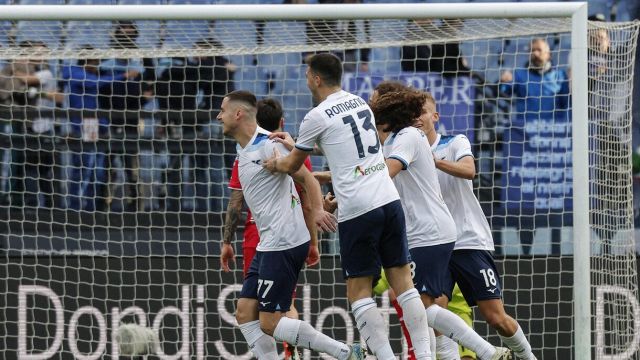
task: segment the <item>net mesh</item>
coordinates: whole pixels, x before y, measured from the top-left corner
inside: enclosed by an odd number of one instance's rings
[[[577,357],[573,349],[571,103],[569,83],[570,19],[529,19],[276,21],[194,21],[16,22],[0,28],[2,71],[0,75],[0,154],[1,280],[0,310],[5,320],[0,328],[4,358],[119,358],[114,338],[120,323],[138,322],[159,332],[163,359],[215,357],[245,359],[251,357],[233,316],[242,276],[239,268],[228,274],[218,270],[218,257],[235,144],[224,137],[215,118],[223,95],[234,89],[250,90],[260,98],[273,97],[284,105],[285,129],[295,134],[302,119],[313,103],[305,81],[303,58],[310,52],[331,50],[345,60],[344,88],[367,99],[377,83],[386,79],[399,80],[435,94],[441,119],[438,130],[444,134],[465,134],[470,139],[477,162],[476,193],[493,229],[507,312],[520,323],[539,360]],[[631,201],[631,86],[638,24],[590,23],[589,98],[593,311],[597,354],[602,359],[627,352],[630,358],[638,358],[638,295]],[[348,308],[335,237],[323,239],[321,266],[305,270],[299,282],[296,304],[301,318],[341,341],[360,341]],[[396,354],[406,351],[394,310],[385,296],[379,298]],[[530,65],[533,38],[541,38],[550,48],[550,65],[536,70]],[[477,315],[474,328],[496,346],[500,340]],[[326,165],[321,157],[311,159],[317,171]],[[238,240],[235,253],[243,254]],[[545,81],[534,80],[547,73]]]

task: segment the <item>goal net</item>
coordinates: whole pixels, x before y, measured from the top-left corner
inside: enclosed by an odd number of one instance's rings
[[[223,96],[237,88],[278,100],[283,106],[286,130],[295,135],[302,119],[314,105],[306,85],[304,57],[312,52],[333,51],[344,60],[343,88],[367,99],[378,82],[396,80],[432,93],[438,104],[441,134],[464,134],[471,140],[478,174],[474,182],[477,196],[492,227],[507,312],[519,322],[538,359],[585,359],[575,342],[576,292],[582,286],[591,300],[583,327],[591,329],[591,354],[596,359],[640,359],[640,311],[633,218],[631,162],[631,112],[638,23],[588,23],[588,51],[572,45],[571,17],[543,17],[544,9],[557,5],[505,4],[505,19],[496,17],[480,4],[416,5],[425,18],[381,16],[403,6],[368,5],[355,8],[332,6],[334,16],[268,21],[263,14],[313,13],[322,9],[287,5],[150,7],[131,5],[160,1],[119,0],[120,6],[51,7],[35,6],[22,16],[0,10],[0,284],[1,357],[9,359],[122,359],[115,336],[120,325],[134,322],[155,330],[161,343],[152,359],[252,358],[235,321],[234,311],[242,280],[242,227],[237,232],[235,268],[229,274],[219,270],[219,252],[236,143],[223,136],[216,117]],[[351,343],[361,341],[348,307],[335,236],[323,236],[321,265],[306,269],[300,278],[295,305],[301,318],[336,339]],[[589,163],[573,166],[575,111],[573,85],[588,89],[587,113],[588,135],[582,141]],[[407,350],[392,306],[386,295],[378,297],[395,353],[405,359]],[[587,223],[574,223],[574,212],[587,213],[588,238],[575,238],[590,247],[590,257],[574,255],[574,233]],[[501,341],[476,312],[474,329],[496,346]],[[576,284],[574,266],[579,260],[590,265],[589,284]],[[585,53],[574,64],[586,64],[588,76],[574,83],[571,56]],[[506,15],[523,6],[532,9],[530,18]],[[574,183],[588,178],[588,192],[574,192]],[[311,159],[316,171],[326,167],[322,156]],[[573,205],[581,197],[588,210]],[[478,11],[477,17],[468,16],[468,6]],[[304,351],[306,360],[321,355]]]

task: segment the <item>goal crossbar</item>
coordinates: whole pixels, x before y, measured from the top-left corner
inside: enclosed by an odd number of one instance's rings
[[[587,4],[582,2],[559,2],[555,3],[504,3],[434,4],[332,4],[328,6],[319,4],[281,5],[118,5],[18,5],[4,6],[0,15],[0,20],[114,20],[246,20],[253,19],[272,20],[373,19],[475,18],[512,18],[525,17],[529,18],[570,17]]]

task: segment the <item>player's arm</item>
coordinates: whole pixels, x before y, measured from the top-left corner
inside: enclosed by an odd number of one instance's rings
[[[301,199],[301,204],[304,217],[305,223],[310,235],[310,246],[308,256],[306,261],[308,266],[312,266],[317,264],[319,260],[318,235],[313,215],[313,211],[310,200],[308,196],[306,191],[301,191],[299,195]]]
[[[465,179],[472,180],[475,178],[476,172],[475,163],[474,159],[471,155],[467,155],[455,162],[444,160],[434,159],[435,161],[436,168],[452,176]]]
[[[406,164],[401,160],[397,158],[392,158],[390,157],[385,160],[389,173],[390,177],[393,178],[401,171],[406,168]]]
[[[326,126],[323,119],[318,117],[314,119],[314,115],[310,115],[313,111],[305,117],[300,126],[299,136],[295,145],[289,154],[283,158],[279,158],[276,156],[272,157],[263,163],[263,166],[271,172],[279,172],[293,174],[300,169],[306,158],[314,149],[317,140],[325,130]]]
[[[331,172],[329,171],[316,171],[312,173],[318,182],[322,185],[331,182]]]
[[[314,225],[324,231],[336,232],[337,224],[336,226],[337,221],[334,215],[323,210],[323,200],[320,186],[318,182],[307,168],[303,166],[299,168],[299,170],[291,174],[292,178],[304,188],[304,190],[307,194],[311,208],[312,216],[314,220]],[[313,231],[316,231],[315,226]]]
[[[385,161],[391,178],[393,178],[401,171],[407,169],[411,163],[413,163],[417,157],[419,149],[424,146],[424,139],[425,137],[420,135],[421,133],[412,128],[406,128],[399,131],[392,148]]]
[[[243,206],[243,194],[242,190],[232,189],[225,217],[223,236],[223,242],[221,250],[221,268],[226,272],[230,271],[229,264],[229,260],[235,263],[235,255],[232,243],[234,237],[240,220]]]
[[[274,132],[269,135],[269,138],[283,145],[288,151],[292,151],[295,146],[295,142],[291,136],[288,132]],[[309,155],[321,156],[324,155],[321,149],[316,145],[315,145],[311,151]]]
[[[298,171],[302,166],[305,160],[309,154],[305,151],[299,150],[298,148],[294,148],[287,156],[283,157],[278,157],[277,154],[263,162],[263,166],[272,173],[276,172],[285,173],[292,175]]]

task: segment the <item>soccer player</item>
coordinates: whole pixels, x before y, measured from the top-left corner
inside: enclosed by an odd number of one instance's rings
[[[518,323],[505,312],[501,296],[501,285],[500,278],[491,253],[494,249],[493,241],[489,225],[478,201],[474,195],[471,179],[475,177],[476,172],[474,159],[469,140],[464,135],[442,136],[436,132],[435,124],[439,119],[435,99],[428,93],[424,108],[424,112],[414,125],[425,132],[434,156],[444,200],[455,219],[459,221],[457,225],[457,238],[450,262],[450,290],[456,282],[470,306],[477,305],[486,322],[497,331],[505,345],[513,351],[519,359],[536,359],[532,352],[531,347]]]
[[[235,254],[231,242],[236,232],[243,206],[244,199],[238,173],[238,163],[237,158],[233,167],[229,186],[231,194],[226,213],[221,254],[221,268],[226,272],[230,271],[229,261],[235,262]],[[257,101],[257,122],[260,127],[268,131],[282,131],[284,124],[283,111],[281,105],[277,100],[269,98]],[[256,249],[260,239],[256,224],[251,214],[251,210],[247,208],[247,216],[244,229],[242,248],[243,252],[243,276],[246,277],[252,260],[256,253]],[[303,212],[307,226],[310,231],[311,240],[309,252],[306,263],[310,266],[317,264],[319,260],[318,239],[316,231],[311,231],[312,221],[310,204],[302,187],[296,184],[296,189],[300,197]],[[297,350],[290,344],[284,343],[285,359],[298,358]],[[287,311],[286,316],[298,320],[298,313],[292,300],[291,308]],[[307,158],[304,164],[308,170],[312,170],[311,161]],[[295,300],[295,288],[291,299]]]
[[[314,223],[329,228],[335,220],[332,215],[322,210],[322,197],[319,184],[304,166],[290,175],[283,174],[272,174],[261,166],[262,162],[276,153],[286,151],[285,147],[268,138],[269,132],[256,125],[256,98],[251,92],[235,91],[224,97],[217,119],[222,122],[223,133],[234,138],[238,143],[238,169],[245,199],[252,210],[261,238],[256,254],[244,282],[237,305],[236,318],[242,333],[252,351],[259,359],[277,360],[278,356],[274,339],[328,354],[340,360],[364,359],[364,354],[358,343],[350,347],[319,332],[307,323],[283,316],[283,310],[289,309],[293,290],[296,285],[298,276],[309,251],[310,236],[303,217],[298,194],[294,186],[292,177],[303,186],[309,195]]]
[[[407,234],[412,262],[412,275],[414,284],[420,293],[431,327],[438,331],[436,343],[438,358],[444,360],[460,360],[458,347],[454,340],[476,351],[482,359],[493,360],[510,358],[508,349],[494,347],[466,325],[462,319],[446,309],[447,305],[444,294],[450,294],[447,284],[449,263],[456,241],[456,225],[442,197],[434,159],[424,133],[412,125],[422,114],[427,95],[423,92],[409,89],[404,91],[387,93],[379,96],[371,105],[378,124],[378,130],[390,176],[399,192],[406,218]]]
[[[426,315],[419,294],[411,282],[404,215],[397,190],[389,176],[381,150],[373,116],[368,104],[360,97],[341,89],[342,65],[337,56],[327,53],[321,53],[308,57],[306,75],[308,88],[318,105],[307,114],[301,123],[298,140],[290,154],[284,157],[271,159],[263,164],[269,171],[291,173],[298,170],[316,143],[326,157],[330,168],[333,187],[339,205],[338,214],[341,262],[347,285],[347,294],[358,328],[369,349],[379,360],[391,360],[395,357],[384,329],[385,325],[372,294],[372,279],[380,274],[381,265],[385,270],[390,285],[397,293],[418,359],[431,359]]]

